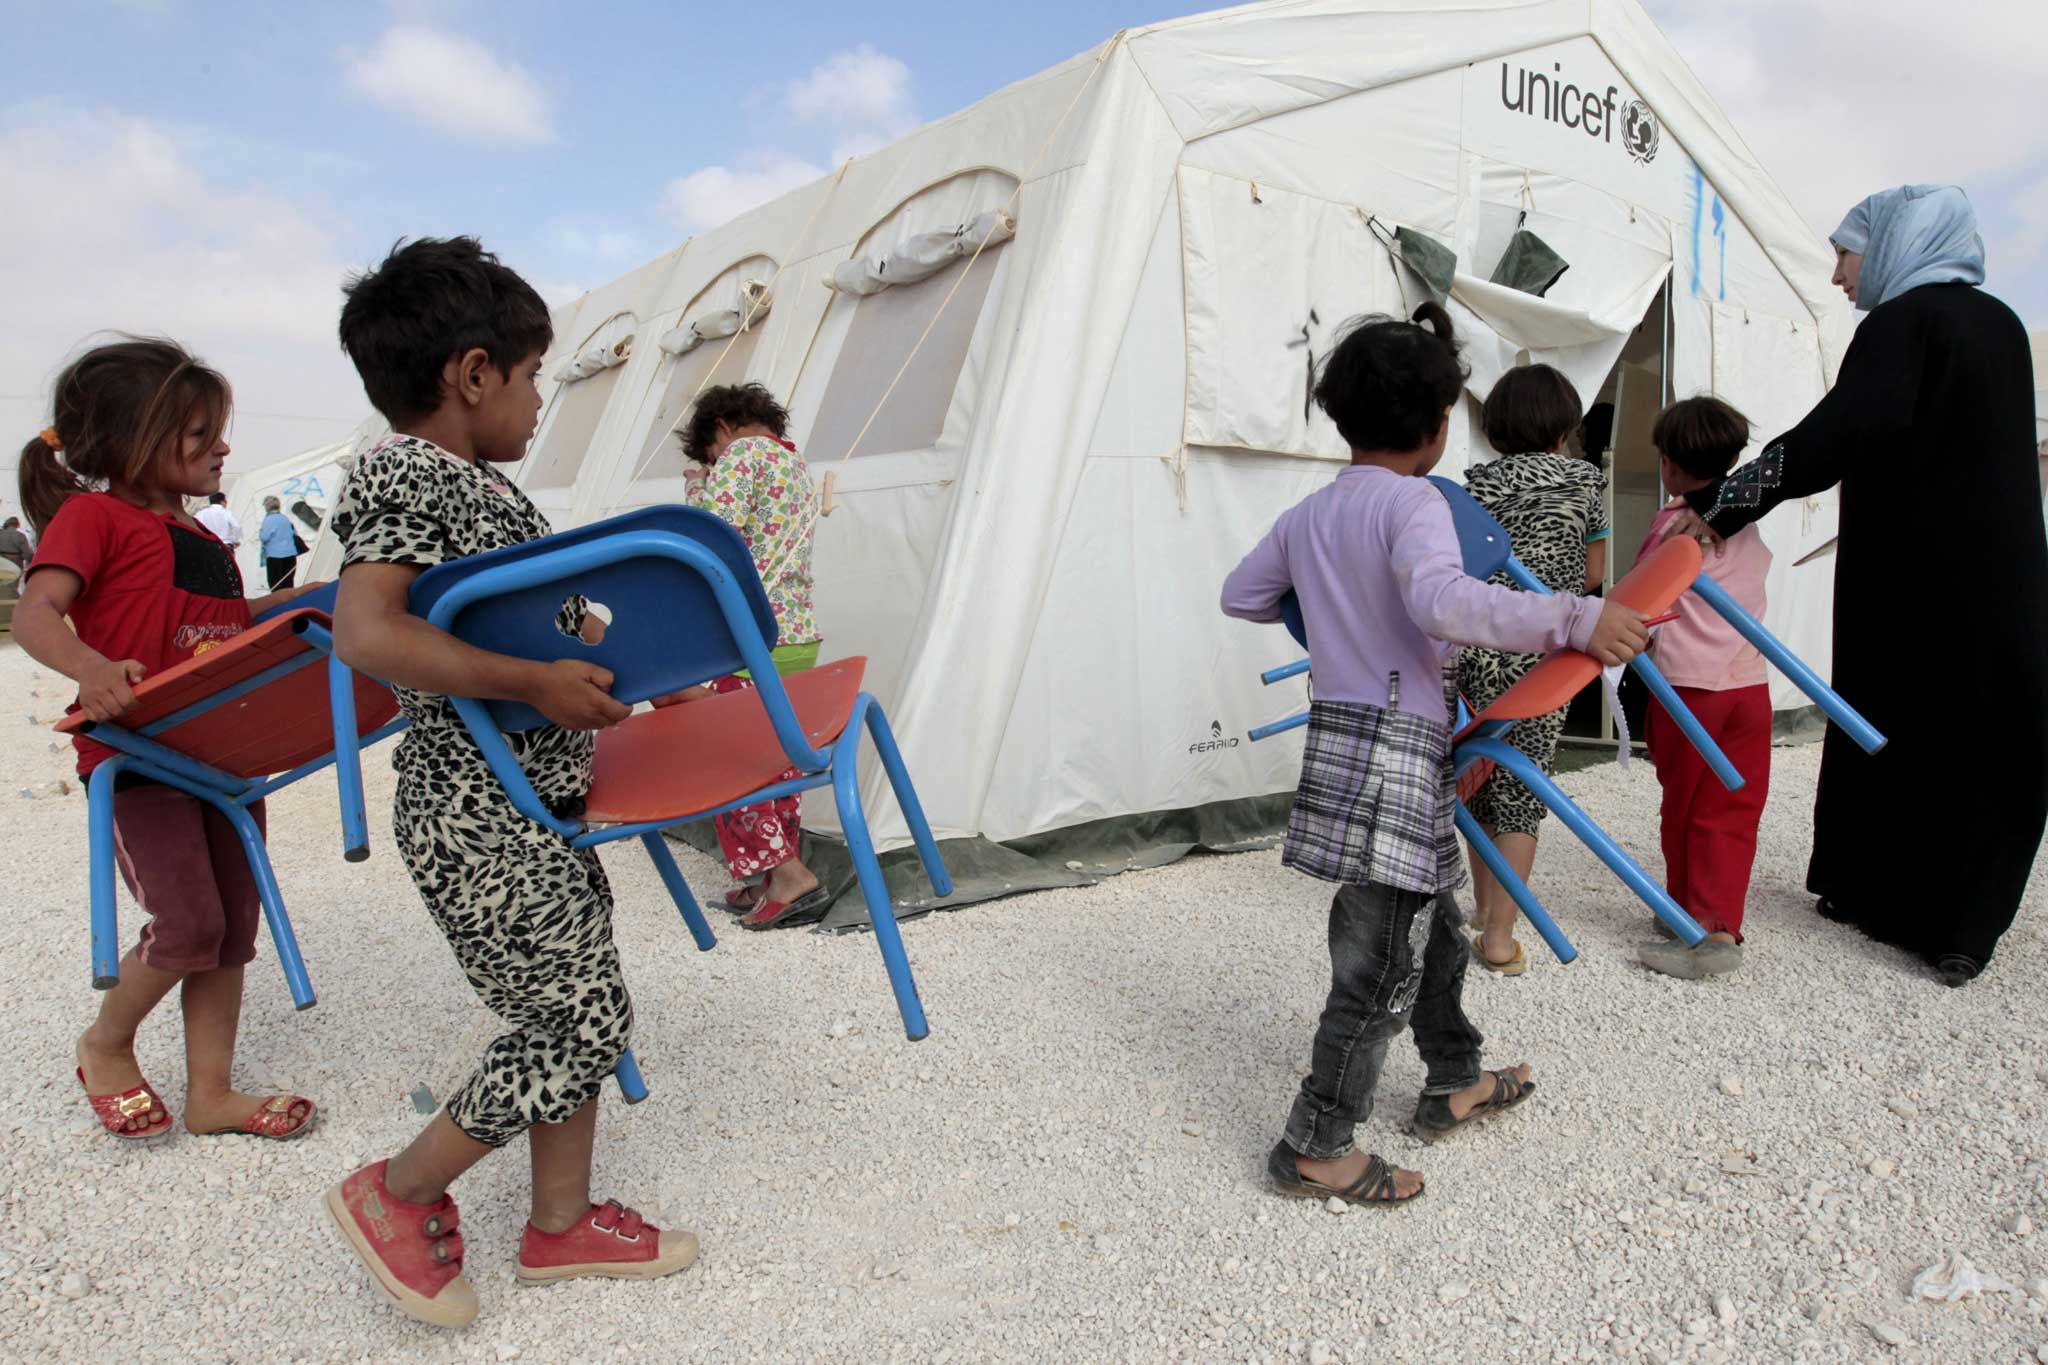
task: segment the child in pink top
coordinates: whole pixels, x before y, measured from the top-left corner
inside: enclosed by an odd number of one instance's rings
[[[1679,620],[1658,628],[1651,655],[1679,696],[1745,779],[1741,790],[1728,792],[1662,707],[1651,701],[1646,738],[1662,789],[1661,828],[1668,892],[1709,934],[1697,948],[1667,941],[1642,948],[1639,959],[1654,971],[1689,979],[1729,973],[1741,966],[1743,913],[1769,781],[1772,712],[1763,658],[1732,626],[1696,598],[1687,598]],[[1651,435],[1661,457],[1664,487],[1677,496],[1706,486],[1729,470],[1748,443],[1749,423],[1736,409],[1715,397],[1697,397],[1677,402],[1660,414]],[[1771,554],[1753,525],[1730,537],[1721,553],[1707,555],[1704,570],[1746,610],[1761,619]],[[1653,520],[1643,552],[1662,541],[1667,525],[1684,507],[1676,502]]]

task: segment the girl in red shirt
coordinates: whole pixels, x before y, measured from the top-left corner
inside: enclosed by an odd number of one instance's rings
[[[223,438],[232,396],[226,379],[168,340],[128,338],[85,352],[62,372],[54,389],[54,423],[23,448],[19,494],[40,539],[13,622],[14,636],[33,658],[79,683],[78,709],[97,721],[114,721],[136,705],[133,685],[241,633],[259,613],[309,590],[302,588],[248,601],[230,550],[185,510],[185,500],[215,493],[229,449]],[[246,963],[252,959],[261,904],[238,838],[227,819],[187,793],[123,774],[115,795],[116,852],[125,881],[149,918],[76,1049],[78,1077],[106,1131],[126,1140],[153,1138],[170,1131],[172,1114],[140,1072],[133,1048],[137,1029],[159,1002],[181,983],[188,1060],[187,1125],[192,1132],[296,1138],[311,1126],[315,1106],[301,1096],[253,1096],[233,1090],[231,1073]],[[79,737],[79,772],[87,774],[113,751]]]

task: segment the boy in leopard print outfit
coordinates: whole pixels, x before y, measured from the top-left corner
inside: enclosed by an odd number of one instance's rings
[[[522,458],[543,404],[536,380],[553,332],[545,305],[527,283],[469,238],[413,241],[349,284],[339,332],[372,400],[394,431],[359,460],[330,519],[345,552],[335,615],[336,650],[349,665],[392,684],[412,724],[398,750],[394,837],[428,911],[477,994],[508,1026],[442,1111],[401,1154],[357,1171],[326,1194],[327,1211],[386,1297],[419,1321],[459,1328],[475,1318],[479,1301],[465,1277],[452,1180],[523,1131],[532,1151],[532,1203],[515,1274],[527,1283],[591,1275],[648,1279],[685,1268],[697,1254],[694,1235],[657,1230],[617,1201],[591,1202],[591,1165],[599,1091],[627,1045],[633,1016],[612,936],[610,890],[598,859],[517,813],[447,699],[451,695],[525,700],[554,723],[507,739],[541,798],[562,811],[578,808],[590,785],[595,731],[630,713],[608,694],[610,674],[584,661],[536,664],[471,648],[408,613],[408,588],[427,567],[548,535],[548,522],[493,466]],[[603,624],[577,607],[566,624],[594,642]]]

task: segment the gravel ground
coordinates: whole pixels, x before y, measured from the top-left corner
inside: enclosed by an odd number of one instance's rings
[[[1515,981],[1475,975],[1466,999],[1497,1064],[1529,1058],[1542,1084],[1534,1102],[1472,1134],[1426,1149],[1405,1130],[1421,1067],[1398,1041],[1368,1144],[1429,1174],[1429,1197],[1403,1210],[1330,1211],[1265,1194],[1257,1175],[1300,1074],[1326,978],[1322,891],[1264,854],[1211,858],[915,922],[905,932],[935,1032],[919,1046],[903,1040],[870,938],[733,932],[700,957],[637,850],[609,853],[650,1101],[606,1108],[599,1187],[703,1235],[699,1266],[657,1285],[588,1283],[522,1291],[511,1278],[527,1172],[517,1151],[488,1161],[457,1186],[483,1318],[460,1336],[413,1325],[376,1298],[317,1210],[320,1190],[359,1163],[393,1152],[421,1123],[408,1096],[423,1081],[444,1094],[488,1029],[389,849],[387,763],[371,762],[376,857],[342,863],[329,785],[309,781],[272,803],[273,852],[321,1003],[296,1015],[266,942],[250,972],[239,1078],[312,1094],[326,1116],[308,1140],[284,1145],[178,1136],[139,1150],[98,1135],[71,1073],[71,1042],[89,1017],[83,797],[12,795],[67,775],[47,730],[69,689],[0,645],[0,688],[17,706],[0,739],[11,813],[0,836],[16,885],[0,934],[11,987],[0,1015],[0,1053],[11,1101],[0,1123],[0,1357],[267,1360],[597,1360],[641,1356],[739,1360],[1809,1360],[2048,1361],[2048,1022],[2037,986],[2048,966],[2040,882],[1987,980],[1952,993],[1900,956],[1816,918],[1799,888],[1818,750],[1780,751],[1752,906],[1749,963],[1739,978],[1701,985],[1656,978],[1632,963],[1647,917],[1568,837],[1547,837],[1535,884],[1585,953],[1569,970],[1545,958]],[[1655,778],[1641,765],[1574,773],[1566,786],[1632,849],[1655,850]],[[1911,1277],[1953,1248],[2026,1292],[1955,1304],[1911,1301]],[[168,1010],[142,1036],[144,1070],[182,1108],[182,1033]],[[702,893],[723,885],[712,863],[688,853],[684,869]]]

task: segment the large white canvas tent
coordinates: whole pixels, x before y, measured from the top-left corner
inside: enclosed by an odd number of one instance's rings
[[[1345,452],[1326,420],[1304,412],[1307,367],[1353,314],[1408,311],[1423,289],[1382,242],[1403,227],[1457,253],[1449,305],[1469,342],[1473,376],[1443,473],[1484,455],[1475,402],[1505,368],[1535,359],[1563,368],[1588,400],[1616,400],[1616,552],[1625,568],[1660,497],[1646,427],[1664,399],[1712,390],[1743,408],[1764,438],[1801,416],[1830,382],[1847,329],[1828,254],[1634,0],[1276,0],[1131,31],[694,239],[559,310],[547,409],[518,479],[560,527],[682,497],[681,457],[670,431],[704,381],[760,381],[781,396],[830,509],[816,529],[817,602],[829,657],[864,654],[940,837],[1018,842],[1057,858],[1056,831],[1283,802],[1298,777],[1299,737],[1249,744],[1245,731],[1301,707],[1300,686],[1262,688],[1257,673],[1290,657],[1281,632],[1225,620],[1216,607],[1220,579],[1282,510],[1334,476]],[[1792,564],[1834,534],[1832,493],[1773,514],[1769,624],[1825,674],[1833,561]],[[1569,266],[1543,298],[1488,282],[1518,226],[1537,233]],[[880,836],[903,832],[877,773],[863,787]],[[830,826],[830,802],[815,802],[806,820]]]

